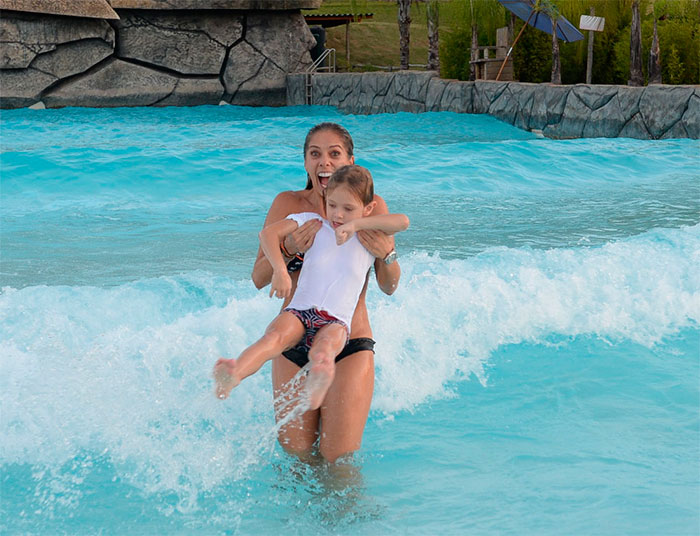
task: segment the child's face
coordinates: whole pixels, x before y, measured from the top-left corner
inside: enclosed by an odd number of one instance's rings
[[[368,216],[372,209],[371,205],[364,206],[361,200],[347,187],[343,185],[339,185],[327,193],[326,206],[327,218],[334,229],[341,225],[362,217]]]

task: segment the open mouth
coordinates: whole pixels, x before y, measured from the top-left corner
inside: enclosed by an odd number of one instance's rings
[[[319,183],[321,187],[325,189],[326,188],[330,178],[331,174],[330,172],[323,172],[318,174]]]

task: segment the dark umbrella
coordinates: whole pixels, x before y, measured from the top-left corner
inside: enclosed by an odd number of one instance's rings
[[[515,45],[528,24],[551,35],[552,33],[552,21],[546,11],[547,10],[541,9],[542,0],[497,0],[504,6],[518,17],[526,22],[509,50],[496,78],[497,81]],[[565,42],[572,42],[584,39],[584,35],[565,18],[560,16],[557,20],[556,31],[557,37]]]

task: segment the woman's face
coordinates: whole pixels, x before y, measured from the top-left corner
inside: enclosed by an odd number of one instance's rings
[[[354,163],[354,156],[349,156],[341,137],[331,130],[323,130],[316,133],[311,137],[305,157],[305,168],[308,174],[311,179],[314,190],[320,194],[325,190],[330,176],[335,170],[343,166]]]

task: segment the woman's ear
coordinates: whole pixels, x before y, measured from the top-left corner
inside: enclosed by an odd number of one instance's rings
[[[364,207],[363,212],[363,217],[367,217],[367,216],[371,215],[377,203],[376,201],[373,201]]]
[[[353,154],[350,158],[350,164],[353,165],[355,164],[355,161],[354,156]]]

